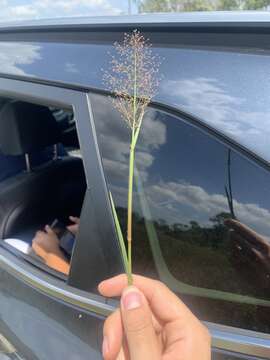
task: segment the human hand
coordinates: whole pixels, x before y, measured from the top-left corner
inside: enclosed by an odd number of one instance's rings
[[[99,284],[99,292],[104,296],[108,297],[121,296],[121,304],[120,308],[110,315],[106,320],[104,325],[103,356],[105,360],[146,360],[150,359],[161,360],[211,360],[211,354],[210,335],[206,328],[191,312],[178,297],[169,290],[165,285],[158,281],[135,275],[133,276],[134,286],[127,287],[127,282],[126,275],[123,274],[104,281]]]
[[[69,217],[70,221],[74,223],[68,226],[67,227],[68,231],[69,230],[75,237],[77,233],[79,228],[80,219],[78,217],[70,216]]]
[[[32,247],[36,254],[40,256],[44,259],[46,258],[47,254],[52,253],[57,254],[61,251],[59,247],[59,240],[57,236],[54,232],[49,225],[46,225],[44,231],[37,231],[34,238],[32,242]]]
[[[268,273],[270,269],[270,245],[268,241],[261,235],[256,232],[246,225],[237,220],[233,219],[225,219],[224,224],[234,231],[233,235],[235,246],[238,251],[238,256],[240,256],[243,249],[246,249],[245,254],[252,254],[255,259],[261,263],[267,269]]]
[[[43,258],[46,264],[50,267],[56,270],[65,274],[69,274],[70,266],[59,246],[59,240],[57,236],[54,232],[50,227],[51,226],[45,225],[45,231],[37,231],[32,243],[32,247],[36,254]]]
[[[265,292],[269,293],[270,277],[269,278],[270,270],[270,245],[266,238],[238,220],[232,219],[227,219],[223,222],[230,230],[230,243],[232,262],[233,265],[237,270],[240,276],[244,277],[249,283],[253,283],[256,289],[260,289],[261,293],[265,295]]]

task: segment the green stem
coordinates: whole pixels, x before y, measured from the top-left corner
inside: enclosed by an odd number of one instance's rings
[[[137,99],[137,51],[134,47],[134,75],[133,98],[133,117],[132,132],[130,149],[129,166],[129,173],[128,196],[128,208],[127,231],[128,253],[128,284],[131,285],[132,283],[132,249],[132,213],[133,191],[133,182],[134,166],[135,144],[134,140],[135,134],[136,121]]]
[[[128,284],[129,286],[133,284],[132,271],[132,249],[131,242],[128,242],[128,274],[127,272],[128,280]]]
[[[131,279],[132,269],[131,249],[132,237],[132,213],[133,193],[133,183],[134,163],[134,152],[135,150],[133,144],[133,138],[131,144],[130,149],[129,170],[129,175],[128,196],[128,217],[127,232],[128,252],[128,274],[129,280]]]

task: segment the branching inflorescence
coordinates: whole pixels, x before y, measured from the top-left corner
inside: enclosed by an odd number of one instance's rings
[[[131,130],[129,166],[128,205],[127,233],[128,251],[128,255],[122,254],[127,260],[127,267],[126,269],[130,285],[132,282],[131,248],[132,236],[132,213],[134,161],[135,155],[135,149],[145,112],[146,108],[157,91],[160,80],[159,74],[160,62],[160,58],[156,55],[154,55],[150,44],[138,30],[134,30],[131,34],[125,34],[123,44],[115,43],[114,45],[116,54],[111,56],[110,71],[105,71],[103,79],[106,86],[113,96],[112,98],[113,106],[120,112],[121,116]],[[122,243],[122,252],[126,250]],[[119,222],[116,217],[115,220],[119,227]],[[118,236],[123,238],[118,231]],[[114,216],[117,216],[114,210]]]

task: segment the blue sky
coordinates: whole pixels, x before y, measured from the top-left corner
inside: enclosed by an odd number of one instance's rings
[[[113,15],[119,15],[126,14],[128,10],[128,0],[0,0],[0,22],[7,21],[33,19],[72,16],[90,16]],[[131,0],[132,4],[132,13],[136,12],[136,7],[133,1]]]

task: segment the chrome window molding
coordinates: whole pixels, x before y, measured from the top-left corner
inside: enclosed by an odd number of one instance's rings
[[[270,359],[270,335],[247,330],[232,327],[205,322],[205,324],[208,328],[212,336],[212,346],[215,348],[225,350],[236,353],[243,354],[260,358]]]
[[[19,280],[22,281],[36,290],[57,300],[65,302],[65,303],[76,307],[83,310],[103,316],[109,315],[114,309],[114,307],[106,304],[106,300],[102,297],[94,294],[90,294],[84,291],[79,290],[68,285],[64,282],[46,274],[41,270],[35,268],[29,264],[20,260],[14,255],[3,248],[0,248],[0,267]]]
[[[175,27],[181,29],[204,27],[208,28],[221,28],[228,27],[247,28],[252,30],[255,28],[268,28],[270,17],[268,11],[247,12],[243,11],[228,12],[224,11],[218,11],[214,12],[177,13],[152,14],[117,16],[96,16],[79,18],[75,17],[71,18],[46,19],[9,22],[1,24],[0,29],[2,32],[19,30],[24,31],[48,29],[50,30],[55,29],[74,29],[78,28],[95,29],[105,28],[108,30],[131,27],[131,28],[142,27],[159,28],[168,28]]]

